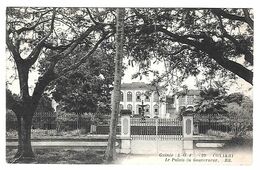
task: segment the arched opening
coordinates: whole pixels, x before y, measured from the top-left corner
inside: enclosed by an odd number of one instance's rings
[[[127,102],[132,102],[132,92],[127,92]]]
[[[123,108],[124,110],[124,106],[121,104],[119,104],[119,113]]]
[[[156,103],[153,108],[154,111],[154,115],[159,115],[159,107]]]
[[[155,102],[159,102],[159,96],[157,92],[154,92],[154,97],[153,101]]]
[[[136,92],[136,102],[141,102],[141,93],[140,92]]]
[[[124,95],[122,91],[120,93],[120,100],[122,103],[124,99]]]
[[[150,105],[146,105],[145,108],[145,115],[149,115],[150,113]]]
[[[150,97],[148,93],[145,93],[145,102],[150,102]]]
[[[131,111],[132,113],[132,106],[133,105],[129,104],[127,105],[127,109]]]

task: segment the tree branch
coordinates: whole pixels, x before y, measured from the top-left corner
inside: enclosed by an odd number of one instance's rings
[[[96,22],[92,15],[89,9],[87,7],[87,11],[91,20],[94,24],[98,25],[98,24],[97,20]]]
[[[42,14],[41,15],[35,24],[29,27],[23,27],[15,31],[19,34],[18,35],[25,31],[29,31],[34,29],[39,25],[45,22],[48,22],[50,20],[45,20],[40,22],[40,21],[44,15],[50,12],[51,11],[53,10],[49,10],[47,11]]]
[[[44,47],[48,49],[55,50],[64,50],[71,46],[72,45],[74,41],[71,42],[65,45],[54,46],[53,44],[44,42],[43,44],[43,48]]]
[[[114,24],[110,24],[106,23],[100,21],[101,19],[100,20],[99,18],[99,22],[95,20],[89,9],[87,7],[87,11],[91,20],[94,24],[102,27],[107,26],[108,26],[114,27]]]
[[[171,32],[166,29],[162,28],[161,26],[157,26],[157,30],[169,36],[172,41],[176,41],[184,44],[191,45],[199,49],[200,49],[201,45],[201,43],[200,42],[189,39],[187,38],[191,36],[190,35],[188,36],[181,36],[177,34],[175,34]]]
[[[52,33],[54,29],[54,22],[56,13],[56,9],[54,7],[53,9],[53,13],[51,21],[51,26],[50,30],[39,42],[34,48],[33,50],[25,60],[27,62],[28,62],[29,65],[33,65],[36,61],[37,60],[42,49],[44,43],[46,39],[50,38],[49,37]]]
[[[187,49],[190,50],[191,50],[188,46],[184,45],[178,50],[173,52],[174,53],[169,53],[169,55],[176,55]]]
[[[8,30],[6,30],[6,42],[7,46],[11,53],[13,57],[17,64],[18,63],[19,63],[23,61],[23,59],[22,59],[18,50],[13,44],[11,40],[9,38]]]
[[[34,90],[33,94],[32,95],[32,105],[35,107],[32,107],[36,109],[39,101],[45,89],[51,81],[55,80],[57,77],[57,76],[54,72],[54,68],[57,62],[56,60],[56,62],[52,62],[47,70],[43,75],[44,76],[39,77],[35,87]]]
[[[167,39],[174,41],[172,42],[178,42],[184,44],[190,45],[196,48],[197,49],[202,51],[208,54],[210,58],[214,59],[214,60],[224,68],[232,72],[251,84],[253,84],[253,72],[249,70],[240,64],[223,57],[223,53],[219,51],[214,42],[210,37],[205,37],[202,42],[197,41],[193,40],[187,39],[187,37],[178,35],[179,34],[175,34],[160,26],[156,26],[157,30],[171,37]],[[155,31],[154,26],[149,26],[145,28],[143,28],[142,32],[149,34]]]
[[[113,33],[108,36],[108,33],[106,33],[106,34],[102,36],[102,38],[98,40],[92,49],[84,56],[75,64],[62,70],[58,76],[60,77],[65,75],[66,74],[70,71],[78,67],[83,63],[85,62],[87,58],[93,54],[98,47],[103,41],[104,40],[108,38],[114,34],[115,33]]]
[[[45,20],[40,22],[41,17],[40,19],[39,17],[39,20],[35,23],[36,24],[30,27],[23,27],[17,30],[16,31],[19,36],[22,32],[34,30],[37,26],[41,24],[49,21],[49,19]]]
[[[238,63],[223,57],[223,56],[212,55],[208,56],[213,59],[224,68],[230,71],[243,79],[252,85],[253,85],[253,72],[250,70],[249,70],[240,64]]]
[[[80,35],[80,37],[73,42],[70,46],[61,53],[57,55],[55,55],[52,57],[51,57],[54,62],[55,60],[55,62],[62,59],[62,58],[66,58],[70,53],[71,55],[71,53],[83,39],[87,37],[91,32],[97,28],[97,26],[95,25],[93,25],[89,27],[84,33]]]
[[[254,22],[250,16],[250,13],[249,15],[248,9],[243,9],[243,11],[245,15],[245,19],[251,28],[253,29],[254,25]]]
[[[225,29],[223,25],[222,19],[221,16],[222,15],[216,14],[217,18],[218,17],[220,25],[221,31],[222,29],[223,36],[230,40],[235,46],[237,52],[241,54],[244,54],[245,56],[245,60],[251,64],[252,66],[253,64],[253,54],[248,49],[247,45],[241,44],[241,42],[237,41],[234,37],[229,34],[228,33]]]
[[[149,24],[148,23],[147,17],[146,19],[145,16],[141,14],[137,9],[136,11],[136,8],[131,9],[134,11],[135,15],[139,17],[143,20],[145,24]]]
[[[83,33],[80,37],[71,44],[70,47],[65,50],[61,53],[57,55],[52,56],[51,62],[46,72],[40,77],[39,78],[34,89],[33,95],[32,96],[32,100],[35,106],[36,105],[37,105],[41,97],[41,96],[45,89],[48,84],[59,77],[59,75],[54,72],[54,69],[58,61],[62,59],[62,58],[66,58],[77,46],[81,41],[93,31],[96,27],[94,26],[90,26],[87,31]]]
[[[225,18],[232,20],[235,20],[247,23],[253,30],[253,23],[249,22],[248,21],[246,18],[247,17],[243,17],[235,15],[228,13],[223,10],[219,8],[215,8],[217,9],[213,9],[211,10],[213,14],[220,15]]]

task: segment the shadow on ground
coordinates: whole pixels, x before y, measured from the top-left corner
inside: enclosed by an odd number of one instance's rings
[[[104,151],[95,150],[87,149],[75,150],[54,148],[52,149],[48,149],[44,148],[46,149],[36,149],[34,150],[35,156],[35,160],[30,163],[43,164],[102,164],[103,162]],[[7,147],[6,152],[6,161],[9,163],[13,163],[13,158],[17,150],[18,149],[8,149]],[[27,162],[18,162],[21,163],[29,163]]]

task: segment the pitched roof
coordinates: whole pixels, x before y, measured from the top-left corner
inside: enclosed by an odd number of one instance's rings
[[[187,90],[187,94],[186,93],[186,91],[184,90],[183,90],[178,93],[185,94],[186,95],[195,95],[199,96],[200,94],[200,90],[192,89],[188,90]]]
[[[135,82],[131,83],[125,83],[121,84],[121,90],[129,90],[140,89],[155,90],[155,87],[154,87],[143,82]]]

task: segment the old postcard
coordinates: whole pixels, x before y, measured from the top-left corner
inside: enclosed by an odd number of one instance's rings
[[[6,164],[117,164],[126,165],[130,164],[195,165],[252,165],[253,157],[253,116],[254,14],[254,9],[249,7],[191,7],[121,7],[63,6],[45,6],[6,6],[5,26],[6,34],[5,46],[6,78],[5,82],[6,96],[5,136]]]

